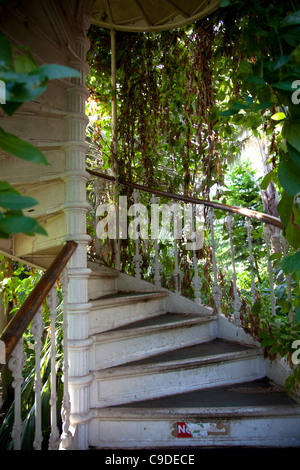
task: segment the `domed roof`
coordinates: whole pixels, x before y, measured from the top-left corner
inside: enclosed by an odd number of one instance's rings
[[[91,21],[94,24],[106,28],[130,32],[161,31],[184,26],[192,23],[210,14],[219,7],[219,0],[95,0],[92,12]]]

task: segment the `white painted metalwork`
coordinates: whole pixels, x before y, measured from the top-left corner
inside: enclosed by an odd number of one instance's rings
[[[181,292],[181,279],[182,275],[181,271],[179,267],[178,258],[178,253],[177,240],[178,239],[174,238],[174,259],[175,267],[173,273],[174,280],[175,284],[175,292],[178,294],[182,293]]]
[[[57,450],[59,447],[59,432],[57,424],[57,401],[56,378],[56,326],[55,328],[56,315],[57,297],[56,286],[52,288],[48,297],[48,303],[50,315],[51,335],[51,347],[50,351],[51,365],[51,393],[50,404],[51,426],[51,430],[49,444],[49,450]]]
[[[155,237],[154,241],[155,257],[153,270],[154,272],[154,283],[157,287],[161,287],[161,280],[162,264],[159,259],[159,245],[158,238]],[[150,204],[157,204],[158,202],[158,198],[153,194],[150,200]]]
[[[41,450],[43,437],[42,436],[42,420],[41,397],[42,392],[41,369],[41,359],[42,339],[42,335],[44,328],[44,323],[42,315],[42,307],[41,307],[34,318],[33,323],[32,321],[31,331],[35,339],[35,381],[34,385],[35,397],[35,436],[33,446],[35,450]]]
[[[72,439],[72,435],[70,431],[70,419],[71,407],[69,391],[69,369],[68,340],[68,325],[67,310],[68,288],[68,273],[66,267],[61,276],[61,282],[63,297],[63,349],[64,353],[63,362],[63,399],[61,411],[62,422],[62,426],[61,443],[62,448],[66,448],[70,447]]]
[[[193,258],[194,276],[192,281],[192,285],[194,289],[194,299],[197,304],[202,305],[203,303],[201,299],[201,292],[202,282],[200,276],[199,278],[198,265],[198,260],[196,252],[196,250],[193,250]],[[196,207],[197,206],[193,205],[192,210],[192,233],[196,233]]]
[[[240,324],[240,316],[241,302],[238,294],[237,285],[237,279],[235,265],[235,251],[232,236],[234,223],[234,219],[232,215],[228,215],[226,219],[226,225],[228,229],[229,234],[230,246],[231,259],[232,269],[232,279],[234,296],[234,300],[232,304],[234,313],[234,319],[236,324]]]
[[[245,225],[247,232],[248,245],[249,251],[249,255],[248,259],[251,271],[251,285],[252,301],[253,305],[256,299],[256,288],[254,276],[254,259],[252,247],[252,236],[253,226],[250,219],[248,218],[245,223]]]
[[[134,241],[135,249],[135,254],[133,258],[133,262],[135,271],[135,275],[136,279],[141,279],[142,255],[141,257],[140,250],[140,241],[139,237],[135,237]],[[132,200],[134,204],[138,204],[140,200],[140,194],[138,190],[134,190],[130,200]]]
[[[273,272],[273,268],[272,263],[270,259],[271,253],[270,255],[270,250],[272,233],[269,226],[265,224],[264,226],[263,233],[263,237],[265,241],[266,245],[267,256],[268,268],[269,278],[270,296],[270,300],[272,315],[275,315],[276,311],[276,302],[274,290]]]
[[[288,274],[286,274],[286,278],[287,292],[288,301],[290,302],[289,319],[290,322],[293,326],[294,322],[294,310],[292,302],[292,295],[291,280],[291,276]],[[285,237],[282,236],[281,243],[284,256],[288,256],[289,244]]]
[[[21,450],[22,421],[21,410],[21,386],[23,382],[22,371],[25,364],[26,358],[24,351],[23,342],[21,339],[17,344],[12,354],[8,364],[11,371],[13,379],[12,386],[15,392],[14,409],[14,423],[12,432],[12,436],[14,443],[14,450]]]
[[[217,269],[216,255],[215,250],[216,252],[216,246],[214,234],[214,223],[216,218],[214,212],[214,211],[211,207],[208,211],[208,215],[207,215],[209,223],[211,234],[211,245],[212,253],[213,267],[212,265],[213,270],[213,274],[214,282],[212,290],[212,293],[216,308],[217,312],[221,311],[220,310],[220,305],[222,297],[222,293],[220,288],[218,284]]]

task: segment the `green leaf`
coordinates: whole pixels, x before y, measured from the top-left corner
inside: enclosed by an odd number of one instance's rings
[[[265,80],[261,77],[257,76],[247,76],[245,80],[250,83],[254,84],[258,86],[262,86],[266,84]]]
[[[276,103],[271,101],[267,101],[263,102],[254,106],[253,109],[255,111],[263,110],[268,109],[273,107]]]
[[[273,171],[270,171],[269,173],[265,175],[261,183],[260,184],[261,189],[265,190],[267,189],[269,185],[272,180],[273,175]]]
[[[235,110],[248,109],[249,107],[249,105],[245,103],[243,103],[239,101],[240,102],[233,103],[233,105],[232,105]]]
[[[279,112],[274,114],[271,116],[271,120],[272,119],[277,121],[282,120],[286,118],[286,114],[283,112]]]
[[[8,39],[0,30],[0,68],[1,66],[4,70],[7,69],[11,69],[12,67],[12,52],[10,44]]]
[[[21,105],[23,103],[13,102],[8,102],[5,104],[1,104],[2,109],[3,109],[8,116],[12,116]]]
[[[293,80],[292,82],[288,81],[282,81],[275,83],[271,84],[272,87],[276,89],[286,91],[290,91],[292,92],[294,90],[293,85]]]
[[[0,191],[4,191],[10,189],[11,187],[9,183],[5,181],[0,181]]]
[[[3,230],[5,233],[12,234],[22,233],[29,234],[35,233],[43,235],[47,235],[47,233],[39,223],[34,219],[26,216],[20,215],[5,215],[5,213],[0,222],[0,230]]]
[[[220,0],[219,5],[220,8],[222,8],[226,7],[230,5],[230,0]]]
[[[288,26],[299,25],[300,23],[300,11],[297,11],[288,16],[281,22],[280,27],[283,28]]]
[[[278,205],[277,206],[277,210],[280,216],[281,220],[285,227],[286,226],[287,226],[291,218],[292,211],[293,205],[293,197],[288,195],[284,190],[281,199]]]
[[[32,145],[20,139],[16,136],[12,134],[5,132],[0,126],[0,146],[4,151],[9,153],[22,159],[26,160],[30,162],[35,163],[47,164],[47,160],[41,151]]]
[[[282,270],[283,270],[285,274],[292,273],[300,270],[300,252],[298,252],[294,254],[286,257],[282,259],[281,264]]]
[[[276,253],[272,254],[269,258],[270,261],[277,260],[281,258],[282,254],[280,253]]]
[[[298,151],[288,143],[287,142],[287,147],[288,153],[290,157],[297,166],[299,169],[300,172],[300,152]]]
[[[253,305],[251,309],[251,312],[254,314],[259,314],[261,312],[262,306],[261,300],[257,300]]]
[[[298,27],[291,29],[287,30],[287,32],[282,35],[284,39],[288,44],[293,46],[296,47],[299,43],[300,32],[300,28],[298,25]]]
[[[252,70],[251,68],[251,64],[247,61],[246,60],[242,60],[239,64],[239,70],[242,75],[250,75]]]
[[[219,113],[220,116],[232,116],[238,113],[238,111],[231,108],[228,109]]]
[[[30,197],[20,195],[19,193],[12,191],[3,191],[1,192],[0,193],[0,206],[6,209],[17,210],[21,210],[27,208],[29,208],[39,203],[38,202],[38,201]]]
[[[296,309],[295,312],[295,318],[294,316],[295,323],[300,323],[300,304],[299,304]]]
[[[39,76],[41,80],[49,80],[65,78],[67,77],[80,78],[80,72],[76,69],[65,66],[54,64],[44,64],[37,69],[32,73],[29,75],[35,75]]]
[[[14,62],[14,66],[15,70],[18,74],[29,73],[33,71],[37,68],[37,64],[30,51],[28,50],[27,49],[27,53],[23,55],[19,55],[15,60]]]
[[[282,57],[281,55],[275,64],[274,63],[273,70],[275,71],[279,69],[281,67],[287,63],[291,60],[290,56],[288,56],[282,55]]]
[[[300,174],[298,168],[295,164],[292,159],[286,159],[281,161],[278,168],[278,178],[280,183],[286,192],[290,196],[295,196],[300,190]]]
[[[291,221],[286,225],[285,230],[285,236],[290,245],[295,248],[298,249],[300,248],[300,232],[299,227],[295,226],[295,224]],[[293,214],[294,212],[294,207],[293,209]]]
[[[264,347],[269,347],[273,345],[276,341],[275,339],[271,337],[265,336],[262,341],[261,346]]]
[[[283,136],[291,146],[295,147],[299,152],[300,150],[300,131],[299,133],[300,125],[300,119],[287,119],[284,124],[282,131]]]

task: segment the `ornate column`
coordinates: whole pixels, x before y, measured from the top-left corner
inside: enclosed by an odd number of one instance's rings
[[[89,372],[89,350],[90,342],[88,338],[88,317],[90,306],[88,302],[88,279],[90,271],[87,267],[87,245],[90,239],[86,234],[86,214],[89,207],[86,197],[86,184],[89,177],[85,170],[85,158],[87,147],[85,143],[85,131],[88,120],[85,114],[85,102],[89,94],[85,86],[85,77],[88,71],[88,67],[85,61],[89,43],[83,32],[82,36],[77,37],[74,55],[75,59],[70,65],[80,71],[82,77],[72,80],[73,84],[66,92],[67,98],[68,114],[66,118],[66,142],[64,149],[66,160],[66,170],[64,176],[66,195],[64,207],[66,218],[66,233],[65,240],[73,240],[77,242],[78,246],[68,265],[68,277],[69,281],[67,314],[68,322],[68,341],[69,375],[68,379],[71,408],[70,421],[72,426],[77,427],[78,449],[83,450],[88,448],[88,423],[90,407],[89,398],[89,388],[92,378]]]

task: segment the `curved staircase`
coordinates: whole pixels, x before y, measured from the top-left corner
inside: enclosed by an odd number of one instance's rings
[[[89,296],[91,304],[89,327],[91,341],[90,356],[90,365],[93,378],[90,390],[91,417],[89,431],[90,448],[137,449],[155,448],[255,446],[270,447],[292,447],[300,445],[300,405],[292,398],[287,396],[281,387],[268,378],[270,367],[261,350],[252,339],[221,316],[213,314],[210,308],[198,305],[178,295],[118,272],[90,263]]]

